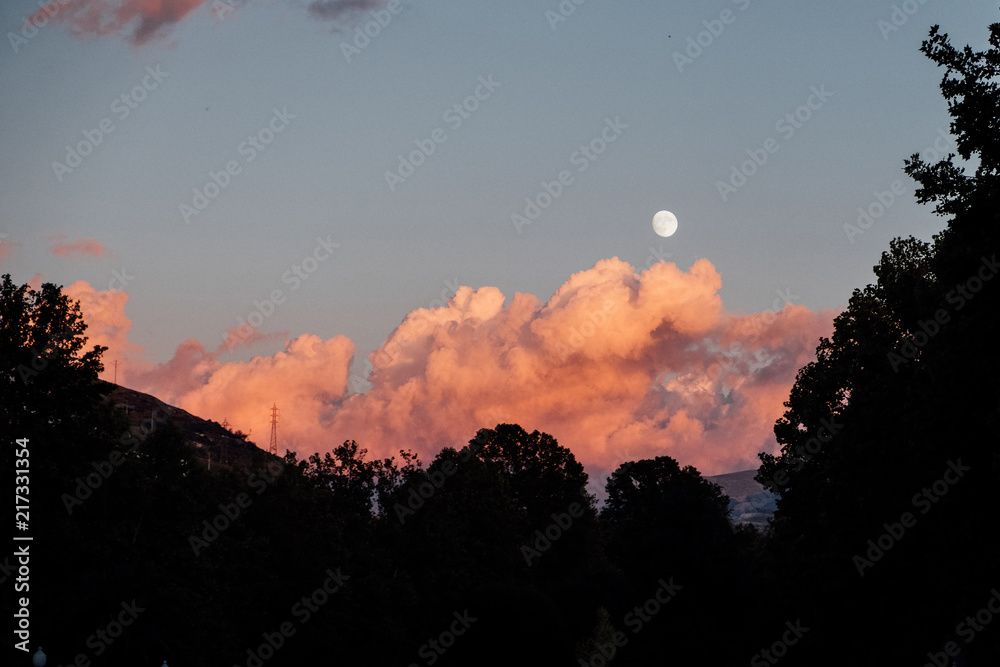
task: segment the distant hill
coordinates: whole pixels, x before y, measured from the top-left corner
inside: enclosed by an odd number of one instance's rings
[[[756,468],[755,469],[707,477],[708,481],[719,485],[730,499],[731,516],[734,523],[750,523],[762,530],[766,529],[768,521],[776,510],[777,495],[768,491],[760,484],[753,479],[757,472]]]
[[[250,466],[253,454],[258,448],[252,441],[236,435],[215,421],[202,419],[174,406],[165,403],[154,396],[116,385],[103,399],[128,413],[133,431],[139,432],[140,426],[151,429],[151,420],[164,414],[185,436],[186,442],[195,449],[200,460],[208,467],[234,467],[247,470]]]

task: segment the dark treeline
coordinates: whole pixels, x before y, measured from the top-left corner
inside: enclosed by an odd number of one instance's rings
[[[40,642],[54,665],[245,666],[302,665],[902,665],[1000,665],[1000,554],[996,545],[1000,423],[997,236],[1000,223],[1000,92],[1000,25],[992,25],[989,51],[955,50],[935,28],[922,50],[945,71],[943,87],[960,156],[976,165],[969,174],[947,159],[935,165],[909,158],[905,171],[919,183],[917,197],[949,220],[932,242],[896,239],[875,268],[876,283],[855,291],[831,338],[821,340],[815,361],[801,369],[775,431],[782,452],[762,456],[758,480],[781,495],[768,532],[732,525],[721,489],[667,456],[623,463],[608,480],[603,508],[586,492],[587,476],[568,444],[509,423],[481,430],[462,449],[445,449],[424,465],[401,443],[398,457],[376,460],[354,441],[304,460],[259,453],[253,462],[208,470],[169,420],[144,433],[102,398],[100,347],[87,351],[80,311],[52,284],[36,292],[5,279],[0,290],[1,423],[4,429],[3,470],[15,470],[16,438],[28,438],[32,536],[30,593],[12,593],[17,560],[3,561],[4,617],[10,622],[17,596],[30,596],[32,653]],[[99,480],[86,499],[71,503],[78,480],[94,473]],[[13,496],[13,473],[4,481],[5,498]],[[4,521],[14,522],[11,503],[4,502]],[[15,651],[16,664],[29,664],[28,654]]]

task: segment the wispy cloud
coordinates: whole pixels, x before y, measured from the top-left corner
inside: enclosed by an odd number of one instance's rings
[[[53,244],[49,247],[49,251],[55,256],[63,258],[71,258],[79,256],[91,256],[97,258],[101,258],[112,255],[107,247],[95,240],[87,238],[81,238],[70,241],[67,241],[65,235],[61,235],[50,236],[49,241]]]
[[[388,0],[314,0],[309,6],[309,13],[318,19],[335,21],[350,15],[382,8],[388,4]]]
[[[202,5],[212,5],[214,0],[50,0],[58,3],[58,11],[40,9],[36,14],[39,19],[65,23],[72,34],[82,39],[91,39],[109,36],[124,36],[134,47],[141,47],[155,39],[167,36],[171,30]],[[317,20],[334,21],[349,18],[356,14],[386,6],[390,0],[313,0],[308,6],[308,14]]]
[[[10,258],[21,244],[13,241],[5,240],[6,234],[0,233],[0,262]]]
[[[134,46],[144,45],[155,37],[164,35],[169,29],[202,4],[207,4],[211,0],[65,0],[59,0],[59,11],[52,16],[52,20],[64,22],[68,25],[71,33],[80,38],[93,38],[116,35],[125,35]]]

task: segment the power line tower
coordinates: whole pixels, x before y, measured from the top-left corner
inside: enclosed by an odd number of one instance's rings
[[[273,404],[271,411],[271,428],[269,449],[270,453],[277,455],[277,433],[278,413],[278,409],[276,408],[276,404]]]
[[[228,450],[229,438],[222,438],[222,459],[225,464],[228,464]],[[231,434],[231,426],[228,421],[228,417],[225,417],[221,427]]]

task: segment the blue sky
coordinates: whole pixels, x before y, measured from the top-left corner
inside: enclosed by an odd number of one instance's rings
[[[343,19],[340,32],[311,16],[305,2],[251,2],[216,17],[207,2],[158,39],[134,48],[123,34],[78,40],[58,21],[43,27],[25,43],[0,47],[2,159],[0,232],[19,246],[1,267],[22,282],[41,272],[45,280],[68,284],[80,278],[101,289],[124,267],[133,337],[156,362],[168,359],[182,340],[193,337],[212,347],[276,287],[289,296],[260,329],[352,338],[364,358],[411,311],[452,293],[450,285],[496,286],[508,297],[526,291],[545,299],[571,275],[613,255],[643,268],[656,249],[685,270],[699,257],[709,259],[724,278],[721,293],[728,311],[749,312],[771,308],[779,289],[811,308],[843,306],[853,289],[872,281],[871,268],[894,235],[928,238],[945,223],[914,203],[902,159],[932,147],[950,120],[937,86],[942,74],[917,49],[936,22],[957,42],[981,47],[998,10],[995,2],[929,0],[887,34],[880,29],[899,2],[583,2],[564,22],[550,23],[557,2],[408,2],[349,63],[343,48],[371,18],[365,13]],[[575,174],[572,183],[520,235],[510,219],[565,169]],[[106,117],[115,127],[61,183],[51,166]],[[241,170],[208,206],[186,223],[178,209],[232,160]],[[114,254],[101,260],[58,258],[46,250],[56,234],[97,240]],[[899,180],[906,191],[852,244],[842,228]],[[384,175],[438,129],[448,136],[405,181],[391,190]],[[772,138],[778,147],[742,186],[723,200],[717,185]],[[293,293],[281,278],[317,248],[317,237],[340,244]],[[615,118],[626,128],[583,172],[573,164],[573,155]],[[276,109],[295,116],[251,162],[239,146],[270,123]],[[168,73],[124,119],[112,110],[116,99],[142,83],[149,67]],[[814,87],[832,93],[793,133],[777,130],[781,119],[807,103]],[[447,110],[474,94],[482,76],[500,83],[457,127]],[[15,0],[0,7],[3,32],[17,31],[37,3]],[[674,211],[681,222],[676,236],[664,240],[651,233],[650,218],[660,208]],[[721,30],[680,72],[676,59],[701,32]]]

